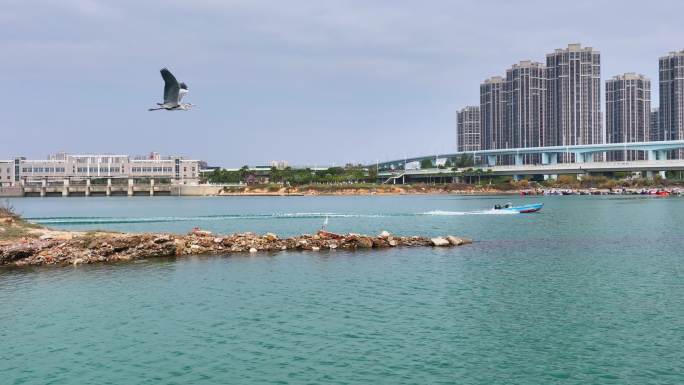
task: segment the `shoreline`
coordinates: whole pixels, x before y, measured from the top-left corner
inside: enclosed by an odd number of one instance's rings
[[[165,233],[130,233],[99,231],[77,231],[55,230],[25,222],[19,216],[0,216],[0,267],[16,267],[50,265],[60,266],[140,260],[156,258],[181,257],[200,255],[219,255],[269,253],[285,251],[334,251],[338,249],[348,251],[361,249],[376,250],[399,247],[454,247],[473,243],[470,239],[452,236],[435,237],[413,236],[395,236],[385,231],[376,236],[356,234],[337,234],[321,230],[314,234],[305,234],[280,239],[276,234],[237,233],[221,235],[196,228],[185,235]]]

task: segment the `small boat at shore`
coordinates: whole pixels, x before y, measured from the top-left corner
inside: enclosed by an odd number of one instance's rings
[[[497,204],[494,207],[495,210],[499,210],[511,212],[522,213],[532,213],[540,211],[543,207],[543,203],[539,203],[516,206],[508,203],[502,206]]]

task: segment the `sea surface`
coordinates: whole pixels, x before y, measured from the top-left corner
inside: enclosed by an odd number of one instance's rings
[[[355,252],[331,251],[184,258],[98,265],[12,269],[0,267],[0,384],[618,384],[684,384],[684,198],[566,196],[562,197],[468,197],[418,196],[150,198],[23,198],[11,202],[27,218],[56,228],[186,232],[196,226],[218,232],[274,232],[281,236],[315,232],[327,218],[330,231],[376,234],[383,230],[406,235],[455,235],[474,238],[475,244],[453,249],[397,249]],[[509,200],[515,203],[544,202],[544,209],[538,214],[502,214],[489,208]]]

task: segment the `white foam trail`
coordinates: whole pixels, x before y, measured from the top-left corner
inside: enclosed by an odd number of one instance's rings
[[[174,216],[162,217],[45,217],[25,218],[34,223],[57,225],[56,224],[70,225],[87,224],[115,224],[138,223],[175,222],[182,222],[193,221],[197,222],[208,221],[216,221],[262,219],[290,219],[333,218],[378,218],[385,215],[371,214],[352,214],[305,212],[299,212],[295,213],[250,214],[236,214],[201,216],[178,217]]]
[[[422,215],[443,216],[455,216],[478,215],[505,215],[518,214],[518,212],[505,210],[501,210],[489,209],[490,210],[468,211],[452,211],[436,210],[423,213]]]

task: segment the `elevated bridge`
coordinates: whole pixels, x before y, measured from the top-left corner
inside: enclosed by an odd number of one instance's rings
[[[602,154],[609,151],[644,151],[647,160],[666,160],[668,151],[684,149],[684,140],[672,140],[670,141],[634,142],[624,143],[613,143],[565,146],[535,147],[456,152],[455,153],[420,156],[377,163],[378,170],[387,170],[404,169],[406,164],[424,161],[424,160],[439,161],[439,159],[456,159],[465,155],[478,157],[484,161],[485,166],[495,166],[500,156],[513,156],[516,165],[523,165],[524,155],[541,155],[541,164],[548,164],[558,163],[559,156],[564,154],[573,155],[576,163],[592,162],[594,154]]]

